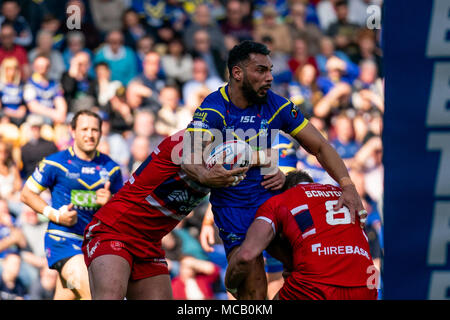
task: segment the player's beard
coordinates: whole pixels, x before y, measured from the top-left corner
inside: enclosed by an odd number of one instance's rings
[[[251,104],[265,104],[267,101],[267,93],[262,96],[258,94],[259,93],[255,90],[254,90],[251,84],[248,80],[246,76],[245,75],[243,80],[242,87],[242,92],[246,100]]]

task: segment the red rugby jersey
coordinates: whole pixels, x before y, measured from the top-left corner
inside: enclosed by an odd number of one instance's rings
[[[96,212],[95,216],[105,224],[113,226],[118,219],[149,240],[158,241],[169,232],[205,198],[210,190],[187,177],[181,169],[182,146],[184,130],[164,139],[152,153],[133,174],[130,178],[108,203]]]
[[[257,219],[262,219],[272,224],[275,232],[281,232],[289,241],[293,249],[294,272],[291,273],[293,277],[303,281],[311,281],[325,284],[343,286],[365,286],[370,276],[374,274],[372,258],[370,254],[367,237],[361,228],[358,220],[352,225],[349,210],[345,207],[336,212],[332,210],[342,192],[340,188],[335,186],[312,183],[298,185],[279,195],[273,197],[264,203],[259,209],[255,217]]]

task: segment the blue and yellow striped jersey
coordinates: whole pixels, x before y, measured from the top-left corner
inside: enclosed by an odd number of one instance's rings
[[[48,230],[49,234],[62,235],[75,238],[80,238],[83,234],[85,227],[91,220],[93,215],[99,207],[96,203],[96,196],[95,191],[103,187],[107,180],[111,181],[110,191],[113,195],[123,186],[123,180],[119,165],[112,160],[109,156],[98,152],[93,160],[87,161],[77,158],[71,146],[67,149],[53,154],[44,159],[40,162],[31,176],[27,179],[27,184],[34,191],[42,191],[48,188],[51,193],[52,208],[58,209],[64,205],[68,205],[72,203],[78,214],[78,221],[74,226],[70,227],[63,226],[49,221]]]
[[[255,149],[270,148],[276,139],[280,129],[293,137],[305,127],[308,121],[291,101],[269,90],[267,94],[267,102],[259,105],[252,105],[244,109],[237,108],[229,99],[228,84],[207,96],[195,112],[192,120],[186,131],[195,132],[208,132],[216,142],[223,142],[228,140],[237,139],[245,140]],[[210,201],[214,207],[257,207],[275,193],[264,189],[261,185],[263,178],[260,168],[251,168],[247,173],[247,177],[241,183],[234,187],[212,189]]]

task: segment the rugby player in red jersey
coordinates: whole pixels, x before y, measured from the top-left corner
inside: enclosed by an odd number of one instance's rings
[[[359,217],[360,225],[352,224],[349,210],[344,206],[336,211],[333,209],[342,193],[342,188],[314,183],[311,177],[303,171],[296,171],[288,174],[284,188],[288,190],[267,200],[259,209],[242,245],[230,261],[225,280],[226,289],[238,298],[238,289],[244,281],[252,260],[261,253],[278,234],[288,241],[292,248],[292,260],[289,267],[291,272],[275,299],[290,300],[311,300],[329,299],[333,300],[350,299],[364,300],[377,298],[377,290],[370,279],[376,272],[369,250],[367,238],[362,228],[366,220]]]
[[[172,299],[171,283],[164,252],[161,246],[161,239],[167,234],[188,214],[198,205],[209,192],[209,188],[187,177],[180,168],[184,130],[163,140],[154,151],[107,204],[97,211],[92,221],[85,229],[82,249],[88,270],[92,299]],[[225,187],[236,184],[236,176],[240,177],[238,183],[245,175],[246,168],[227,170],[215,164],[201,181],[212,187]]]

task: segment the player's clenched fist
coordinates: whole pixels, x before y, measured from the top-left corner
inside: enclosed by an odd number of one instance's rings
[[[111,198],[111,193],[109,189],[111,184],[111,183],[109,180],[105,183],[104,188],[98,189],[96,192],[96,203],[102,206],[106,204]]]
[[[53,208],[50,206],[45,206],[43,214],[53,222],[69,227],[75,225],[77,222],[77,211],[73,209],[73,204],[71,203],[72,204],[62,206],[58,209]]]

